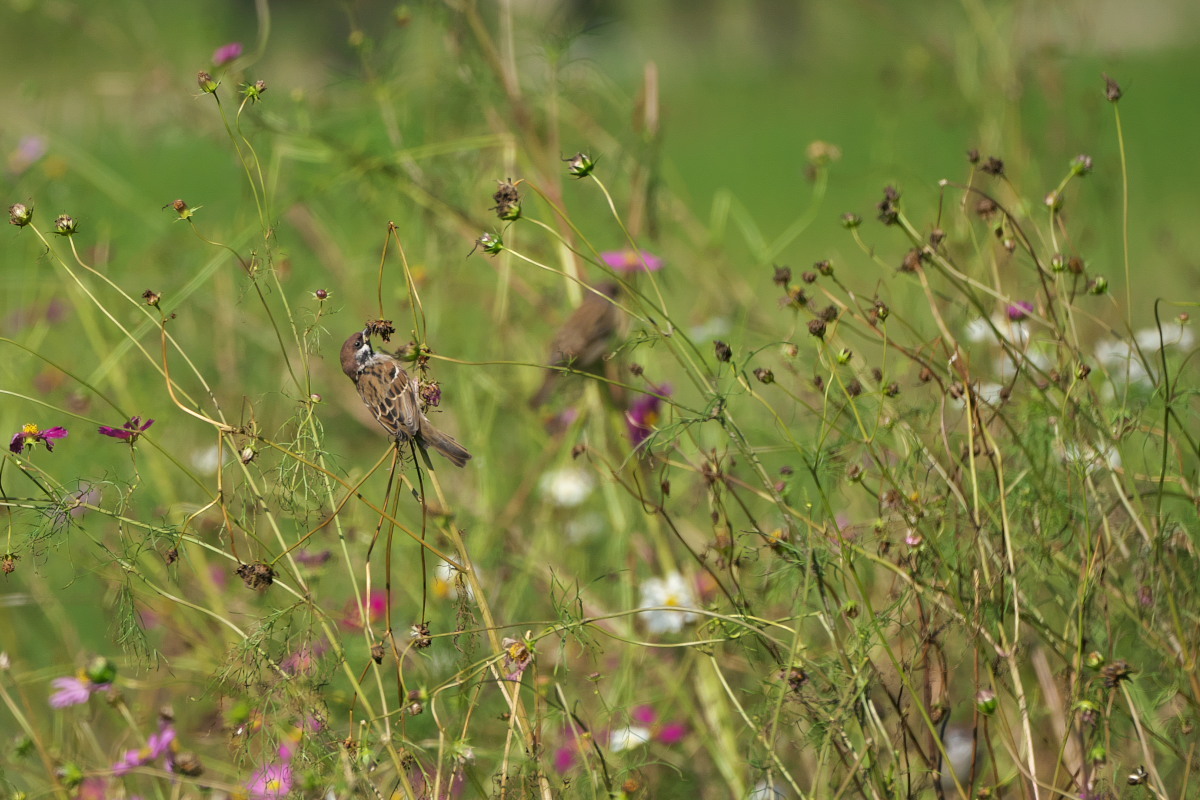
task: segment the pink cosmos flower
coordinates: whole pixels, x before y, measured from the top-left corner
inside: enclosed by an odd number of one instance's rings
[[[38,442],[44,443],[48,451],[53,451],[53,440],[67,437],[68,431],[64,428],[59,426],[43,430],[33,423],[28,423],[12,437],[9,448],[12,453],[19,454],[26,449],[31,449]]]
[[[138,750],[128,750],[120,760],[112,766],[113,774],[118,776],[126,774],[136,768],[147,765],[168,754],[176,735],[174,728],[167,723],[156,733],[150,736],[146,746]],[[168,759],[167,769],[173,771],[173,760]]]
[[[293,780],[292,767],[287,763],[272,765],[267,765],[254,772],[247,786],[250,797],[256,800],[278,800],[286,796],[292,787]]]
[[[222,66],[236,59],[242,55],[243,51],[243,45],[239,42],[232,42],[219,47],[213,54],[212,59],[214,66]]]
[[[107,683],[99,684],[91,681],[85,676],[81,675],[74,677],[55,678],[51,683],[58,691],[50,697],[49,704],[54,708],[62,708],[87,702],[91,695],[100,691],[107,691],[112,685]]]
[[[1007,314],[1009,321],[1018,322],[1026,319],[1028,315],[1032,313],[1034,309],[1032,304],[1028,301],[1019,301],[1016,303],[1012,304],[1007,307]]]
[[[662,402],[660,396],[671,396],[671,387],[668,383],[653,388],[654,394],[644,394],[635,399],[626,414],[626,418],[628,433],[632,445],[636,448],[646,441],[657,426],[659,419]]]
[[[365,608],[368,624],[384,616],[387,609],[387,599],[386,592],[382,590],[373,590],[366,602]],[[356,630],[364,628],[364,622],[361,617],[357,601],[351,599],[347,604],[345,613],[340,624],[345,628]]]
[[[662,259],[644,250],[636,251],[629,249],[614,251],[605,251],[600,254],[601,260],[614,271],[622,273],[628,273],[642,271],[654,272],[659,270],[665,265]]]

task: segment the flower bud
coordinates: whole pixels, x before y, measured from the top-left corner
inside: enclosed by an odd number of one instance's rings
[[[1101,295],[1107,293],[1108,287],[1108,282],[1106,278],[1102,276],[1098,276],[1089,283],[1088,288],[1089,293],[1096,295]]]
[[[115,679],[117,672],[117,667],[112,661],[103,656],[97,656],[88,663],[85,673],[89,681],[95,684],[111,684]]]
[[[1066,266],[1066,257],[1061,253],[1056,253],[1051,256],[1050,263],[1051,270],[1056,273],[1060,273],[1063,272]]]
[[[595,166],[595,161],[588,155],[579,151],[573,156],[564,160],[568,165],[568,173],[577,178],[583,178],[591,174]]]
[[[147,305],[154,307],[158,307],[161,299],[161,295],[153,290],[148,289],[143,292],[142,297],[145,301]]]
[[[719,340],[714,340],[714,349],[716,357],[719,362],[730,362],[732,355],[731,347],[726,342]]]
[[[10,223],[19,227],[23,227],[27,225],[31,222],[33,215],[33,208],[20,203],[16,203],[9,207],[10,219]]]
[[[850,212],[846,212],[841,217],[841,223],[844,228],[850,230],[860,227],[862,220],[860,216]]]
[[[1060,211],[1063,205],[1063,198],[1061,193],[1057,191],[1051,191],[1044,197],[1044,205],[1052,211],[1056,212]]]
[[[200,89],[205,93],[215,93],[220,83],[215,80],[211,74],[202,70],[197,73],[197,83]]]
[[[755,377],[763,384],[770,384],[774,382],[774,377],[773,372],[769,369],[760,367],[754,370]]]
[[[976,707],[980,713],[986,716],[990,716],[996,711],[998,704],[994,691],[987,689],[983,689],[978,692],[976,696]]]
[[[243,85],[241,92],[243,96],[251,102],[255,103],[260,101],[267,88],[266,82],[262,80],[258,80],[253,83]]]
[[[813,336],[819,339],[823,339],[826,331],[826,322],[822,319],[818,318],[809,322],[808,327],[809,333]]]
[[[847,348],[843,348],[836,356],[837,364],[844,365],[849,363],[852,357],[852,351]]]
[[[476,246],[484,252],[491,255],[495,255],[501,252],[505,248],[499,235],[484,232],[476,241]]]
[[[73,235],[77,230],[77,223],[70,215],[62,214],[55,219],[53,232],[58,235],[65,236]]]
[[[1089,174],[1093,168],[1093,161],[1092,157],[1086,154],[1080,154],[1073,159],[1070,166],[1070,170],[1073,175],[1080,176]]]

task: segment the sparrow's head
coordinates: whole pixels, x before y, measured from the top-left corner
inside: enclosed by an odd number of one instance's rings
[[[343,371],[349,378],[356,379],[362,367],[369,359],[373,353],[366,330],[353,333],[343,344],[340,355],[340,360]]]

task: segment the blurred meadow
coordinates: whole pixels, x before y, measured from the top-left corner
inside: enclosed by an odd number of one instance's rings
[[[1200,123],[1200,6],[1189,2],[514,2],[106,4],[4,0],[0,184],[12,208],[0,255],[0,534],[0,782],[9,797],[820,797],[1186,797],[1196,791],[1200,632],[1194,308],[1200,260],[1194,196],[1200,165],[1188,148]],[[465,468],[386,437],[338,364],[344,339],[382,321],[419,384],[430,418],[473,453]],[[616,322],[599,359],[551,356],[584,316],[581,306]],[[618,284],[612,303],[587,287]],[[529,402],[550,373],[546,403]]]

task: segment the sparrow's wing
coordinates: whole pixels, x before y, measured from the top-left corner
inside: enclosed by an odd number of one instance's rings
[[[420,413],[415,385],[398,362],[393,359],[376,358],[364,366],[358,376],[357,387],[364,404],[370,409],[384,429],[394,438],[413,438],[420,430]]]
[[[551,346],[550,362],[556,365],[571,363],[580,368],[591,368],[608,352],[609,340],[615,331],[619,319],[616,308],[608,299],[589,293],[578,308],[574,311],[556,334]]]

